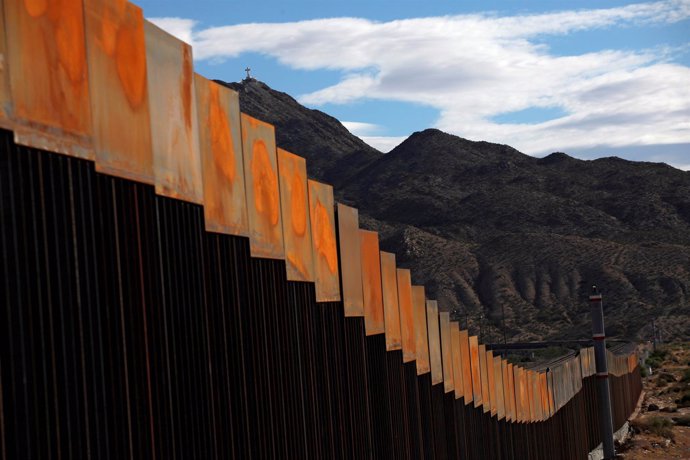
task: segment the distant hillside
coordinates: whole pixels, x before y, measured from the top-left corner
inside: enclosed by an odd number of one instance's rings
[[[467,140],[432,129],[415,134],[384,156],[348,132],[335,118],[303,107],[287,95],[256,81],[228,85],[239,91],[242,110],[276,125],[279,145],[307,158],[311,176],[336,184],[337,198],[360,208],[363,225],[381,232],[383,248],[398,253],[399,264],[413,268],[413,282],[426,284],[430,296],[438,298],[443,308],[467,310],[472,328],[476,328],[483,313],[483,330],[489,332],[488,340],[498,340],[504,310],[509,341],[558,337],[587,338],[590,333],[586,298],[590,284],[597,283],[604,294],[608,335],[629,338],[651,336],[649,322],[652,317],[668,337],[690,336],[690,174],[663,164],[632,162],[613,157],[584,162],[559,152],[537,160],[508,146]]]

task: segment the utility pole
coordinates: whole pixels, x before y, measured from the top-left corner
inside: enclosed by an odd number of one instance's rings
[[[611,408],[610,392],[608,376],[606,345],[603,312],[603,299],[596,286],[593,286],[591,294],[589,297],[591,310],[593,338],[595,351],[596,377],[597,382],[600,423],[600,432],[602,439],[603,451],[605,460],[614,459],[615,453],[613,435],[613,426]]]

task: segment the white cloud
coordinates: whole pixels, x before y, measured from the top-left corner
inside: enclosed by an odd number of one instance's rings
[[[362,122],[348,121],[341,121],[342,124],[353,134],[360,137],[364,136],[378,134],[381,130],[381,126],[376,124]]]
[[[362,140],[371,146],[384,153],[388,153],[407,138],[403,136],[360,136]]]
[[[329,69],[342,71],[343,77],[338,83],[301,96],[300,101],[307,104],[344,103],[365,99],[405,101],[436,108],[440,114],[435,126],[445,131],[472,139],[507,143],[529,154],[539,154],[551,151],[607,146],[690,143],[690,67],[672,63],[672,50],[605,50],[569,56],[556,56],[543,44],[549,35],[564,35],[577,31],[615,27],[634,27],[641,24],[666,24],[690,19],[690,0],[675,0],[629,5],[624,7],[505,17],[484,14],[436,17],[379,22],[354,18],[325,19],[273,24],[249,24],[208,28],[190,33],[194,24],[170,22],[182,34],[191,33],[196,58],[215,60],[234,57],[246,52],[263,53],[294,69]],[[492,121],[495,115],[534,108],[560,108],[566,115],[556,119],[534,124],[503,124]],[[384,144],[378,132],[361,132],[370,142]]]

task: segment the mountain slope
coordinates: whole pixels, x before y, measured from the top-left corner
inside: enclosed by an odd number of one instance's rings
[[[653,317],[668,336],[690,336],[690,174],[662,164],[633,162],[612,158],[584,162],[559,152],[537,160],[506,145],[470,141],[432,129],[417,133],[384,156],[352,135],[333,117],[301,107],[294,99],[257,81],[229,85],[240,92],[241,110],[275,124],[278,145],[307,158],[311,176],[335,184],[338,199],[359,207],[363,226],[380,231],[383,249],[397,252],[399,265],[413,268],[413,282],[426,284],[429,296],[438,298],[443,308],[465,311],[475,332],[481,320],[486,340],[499,340],[504,311],[508,340],[590,336],[587,295],[591,283],[597,283],[604,293],[609,335],[624,338],[650,336],[649,320]]]

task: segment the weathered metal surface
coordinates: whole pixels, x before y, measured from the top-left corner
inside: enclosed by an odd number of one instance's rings
[[[309,207],[312,230],[312,242],[315,273],[316,302],[337,301],[341,300],[338,260],[335,225],[333,189],[331,185],[321,183],[310,179],[308,185]]]
[[[506,421],[511,421],[512,419],[511,405],[510,382],[508,367],[508,362],[501,357],[501,364],[503,383],[503,393],[505,413],[505,417]]]
[[[472,382],[472,390],[474,406],[476,408],[481,406],[483,400],[482,397],[481,370],[479,356],[479,345],[477,336],[469,336],[469,346]]]
[[[274,126],[241,113],[241,125],[243,160],[251,255],[255,257],[278,259],[284,259],[284,248],[276,152]]]
[[[425,291],[424,286],[412,286],[412,298],[414,318],[415,344],[417,375],[421,375],[430,372],[429,344],[427,328],[427,319]]]
[[[548,390],[547,373],[543,371],[540,375],[540,382],[541,398],[542,398],[541,402],[542,408],[543,418],[544,420],[552,415],[549,402]]]
[[[500,356],[493,356],[493,364],[494,372],[496,412],[497,418],[499,420],[504,419],[506,415],[504,391],[504,380],[503,361]],[[491,401],[494,401],[493,396]]]
[[[490,393],[489,388],[488,374],[487,355],[486,347],[484,344],[480,344],[478,350],[479,362],[481,386],[482,398],[482,404],[483,412],[486,413],[491,411]]]
[[[449,312],[439,312],[439,325],[441,349],[441,359],[443,372],[444,392],[447,393],[454,391],[455,384],[454,380],[453,365],[452,340],[452,335],[450,325],[450,321]]]
[[[492,351],[486,351],[486,364],[487,372],[488,390],[490,405],[490,410],[492,415],[497,415],[497,406],[496,383],[496,377],[494,373],[494,359]]]
[[[458,399],[464,396],[463,391],[464,389],[462,371],[462,362],[461,358],[459,326],[457,322],[451,322],[450,325],[452,352],[452,357],[453,379],[455,383],[454,387],[455,391],[455,398]]]
[[[0,127],[6,129],[12,129],[12,124],[10,119],[11,113],[11,97],[9,83],[7,45],[7,37],[6,33],[4,8],[0,7]]]
[[[463,392],[465,400],[465,404],[468,404],[473,401],[473,387],[472,368],[472,364],[470,348],[469,335],[467,330],[461,330],[459,335],[462,366],[462,383],[464,387]]]
[[[441,345],[440,338],[439,319],[438,304],[436,300],[426,300],[426,307],[429,355],[430,370],[431,370],[432,385],[440,384],[443,380],[443,371]]]
[[[344,311],[346,317],[359,317],[364,316],[364,299],[362,277],[362,269],[358,212],[356,208],[351,207],[338,203],[337,206],[340,265]]]
[[[315,282],[314,258],[312,246],[312,238],[307,187],[306,159],[279,148],[277,150],[280,197],[287,279],[293,281]]]
[[[152,154],[144,24],[143,14],[140,8],[124,0],[113,1],[105,0],[84,0],[89,82],[93,130],[93,141],[97,171],[149,184],[154,184],[153,158]]]
[[[384,319],[381,266],[378,235],[376,232],[364,230],[359,230],[360,244],[360,252],[362,268],[362,283],[364,299],[364,307],[365,327],[366,335],[372,335],[381,334],[385,332]]]
[[[524,409],[523,405],[524,399],[524,388],[522,376],[522,369],[518,366],[513,366],[514,381],[515,403],[516,416],[515,419],[519,422],[524,422]]]
[[[146,65],[148,76],[148,90],[155,187],[158,194],[198,204],[203,204],[203,185],[199,147],[197,110],[191,47],[146,20],[144,24],[146,47]]]
[[[400,321],[401,337],[403,353],[403,362],[409,362],[416,359],[416,342],[412,294],[411,277],[410,270],[406,269],[396,269],[397,278],[398,298]]]
[[[199,123],[199,141],[203,181],[205,226],[208,231],[240,236],[249,236],[249,229],[242,149],[239,102],[238,93],[211,81],[195,73],[195,84]],[[303,196],[306,207],[306,192]]]
[[[45,1],[5,0],[4,7],[9,84],[12,100],[12,117],[15,124],[15,141],[19,144],[87,159],[94,159],[91,134],[91,113],[82,0]]]
[[[510,411],[509,409],[510,421],[517,421],[517,409],[515,385],[515,371],[513,363],[507,363],[507,377],[508,381],[507,390],[508,400]]]
[[[386,343],[386,349],[389,351],[402,349],[402,345],[398,299],[397,278],[396,269],[395,254],[382,251],[380,253],[384,316]]]

